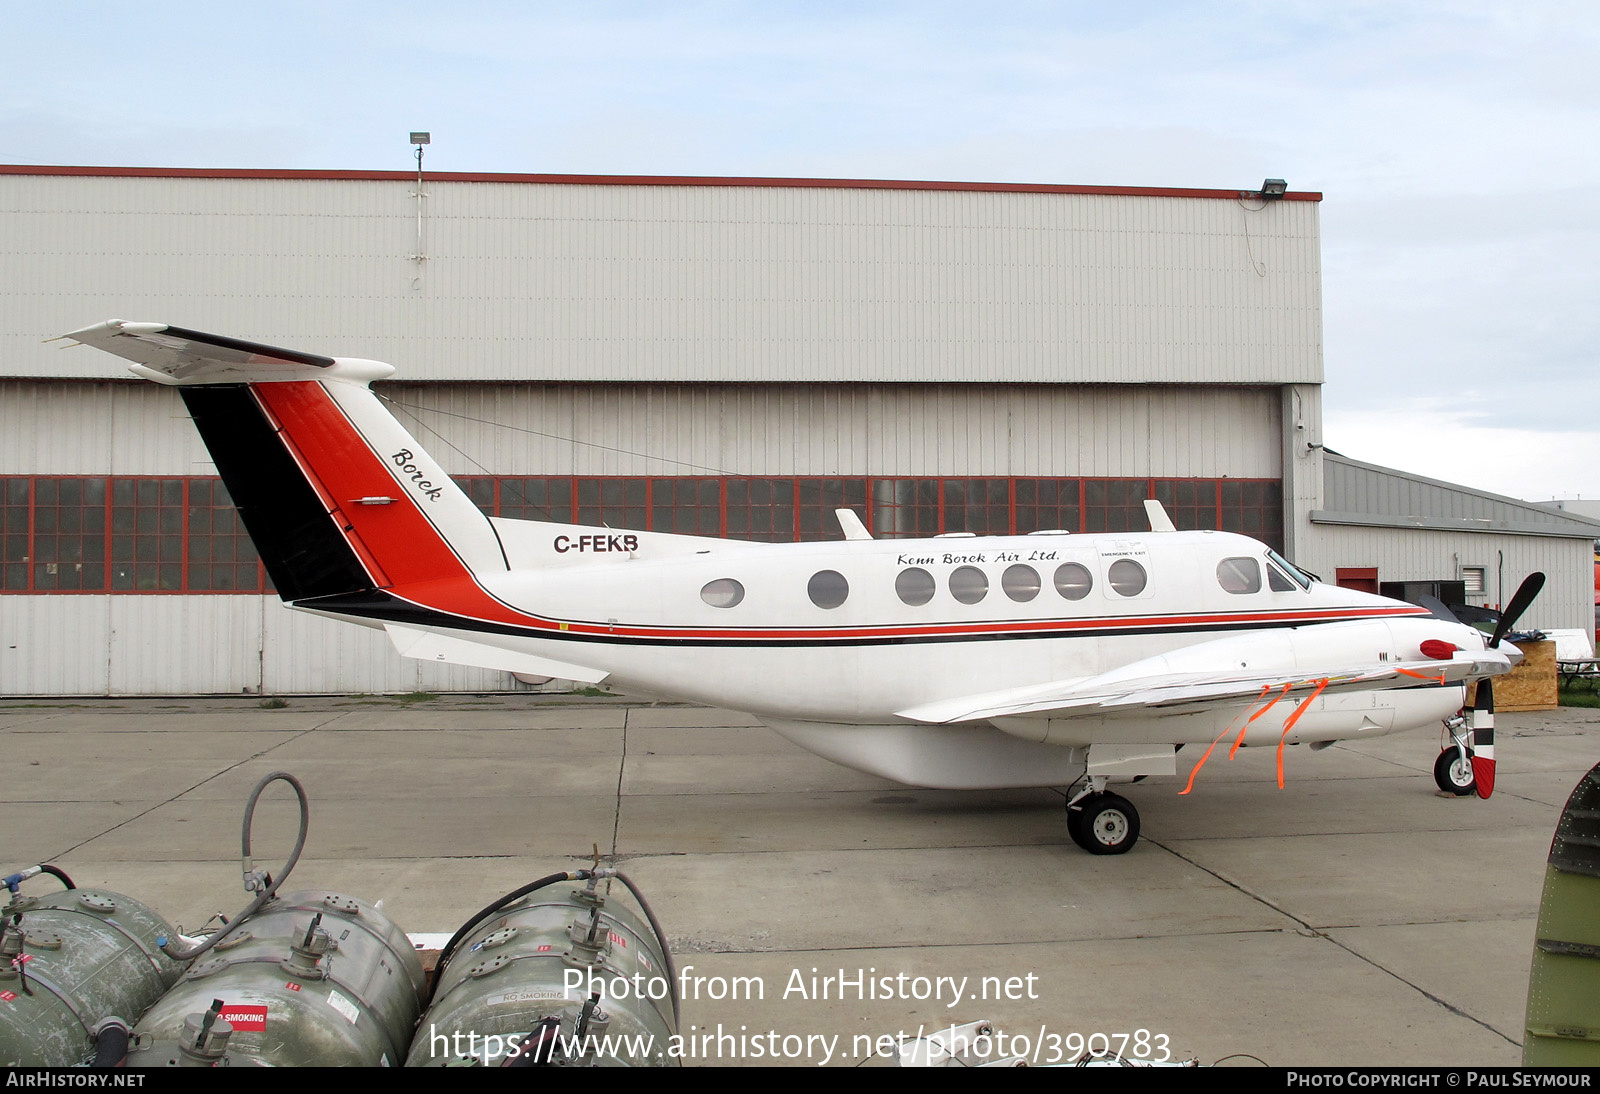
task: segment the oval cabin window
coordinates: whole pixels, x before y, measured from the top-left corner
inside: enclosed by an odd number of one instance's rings
[[[1002,578],[1002,588],[1009,598],[1019,603],[1033,600],[1038,594],[1041,588],[1041,581],[1038,573],[1031,567],[1020,563],[1008,567],[1004,572]]]
[[[952,596],[959,602],[965,604],[977,604],[985,598],[988,588],[987,576],[980,570],[971,566],[962,566],[953,571],[949,578],[949,586]]]
[[[848,583],[842,574],[831,570],[824,570],[813,575],[808,584],[808,594],[812,602],[820,608],[829,609],[836,608],[844,603],[849,593]]]
[[[1076,563],[1066,563],[1057,568],[1054,577],[1055,588],[1059,595],[1070,601],[1082,600],[1092,590],[1093,580],[1089,570],[1083,565]]]
[[[921,606],[930,602],[936,590],[936,582],[929,572],[920,568],[907,568],[897,576],[895,584],[896,593],[905,604],[912,606]]]
[[[710,606],[721,608],[730,608],[739,604],[743,599],[745,590],[741,583],[734,579],[724,578],[708,582],[701,590],[701,599]]]
[[[1120,559],[1112,564],[1108,571],[1108,580],[1115,591],[1120,595],[1127,597],[1139,595],[1145,589],[1147,582],[1146,572],[1140,564],[1130,559]]]

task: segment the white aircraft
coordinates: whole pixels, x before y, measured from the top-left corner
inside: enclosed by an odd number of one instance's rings
[[[1107,783],[1176,772],[1176,749],[1225,741],[1280,748],[1291,743],[1327,744],[1445,722],[1453,738],[1434,769],[1441,788],[1488,797],[1493,777],[1491,676],[1509,671],[1519,654],[1500,639],[1544,579],[1528,579],[1492,637],[1430,609],[1320,583],[1256,540],[1220,531],[1176,531],[1157,501],[1148,502],[1151,532],[872,539],[853,512],[839,510],[844,542],[771,544],[485,517],[367,388],[395,370],[375,361],[317,356],[159,324],[110,321],[66,336],[134,361],[133,373],[179,389],[282,599],[292,607],[384,630],[403,656],[595,683],[749,712],[793,742],[835,762],[911,785],[945,788],[1068,786],[1068,829],[1079,846],[1100,855],[1128,851],[1139,836],[1138,812]],[[1470,734],[1461,716],[1465,683],[1480,679],[1480,713]]]

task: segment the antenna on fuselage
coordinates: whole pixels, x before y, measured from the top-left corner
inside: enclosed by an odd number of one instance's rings
[[[853,510],[846,508],[839,508],[834,511],[846,540],[871,540],[873,537],[860,518]]]
[[[1143,504],[1150,524],[1150,532],[1172,532],[1177,530],[1174,524],[1159,500],[1151,499],[1146,499]]]

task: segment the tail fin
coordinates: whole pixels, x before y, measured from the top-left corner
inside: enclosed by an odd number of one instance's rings
[[[75,332],[67,337],[134,361],[131,372],[159,383],[177,386],[283,600],[300,603],[507,569],[505,556],[492,525],[368,389],[369,382],[392,375],[392,367],[379,362],[318,356],[164,325],[113,321]]]

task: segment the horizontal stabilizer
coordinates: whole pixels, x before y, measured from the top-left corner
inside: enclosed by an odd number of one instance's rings
[[[398,653],[413,659],[494,669],[536,677],[547,677],[597,684],[608,676],[609,672],[510,650],[462,638],[387,623],[384,628]]]
[[[167,385],[256,382],[331,378],[336,377],[366,381],[386,378],[395,370],[383,363],[350,358],[334,358],[161,324],[112,320],[63,336],[135,362],[130,370],[143,378]]]

